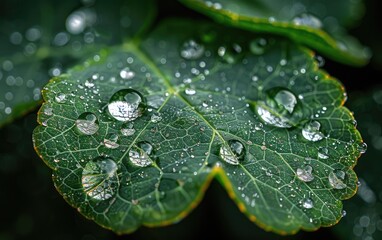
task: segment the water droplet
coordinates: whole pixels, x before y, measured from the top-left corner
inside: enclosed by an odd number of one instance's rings
[[[195,95],[196,94],[196,90],[191,88],[186,88],[185,91],[186,95]]]
[[[161,121],[162,119],[162,117],[160,113],[159,112],[157,113],[153,113],[153,115],[151,117],[151,122],[153,123],[157,123]]]
[[[358,149],[361,154],[364,154],[367,150],[367,144],[364,142],[363,142],[359,144]]]
[[[312,173],[313,167],[309,165],[306,165],[302,168],[297,168],[296,174],[299,179],[305,182],[309,182],[313,180],[314,179],[314,175]]]
[[[264,53],[266,49],[267,42],[266,39],[262,38],[258,38],[256,39],[251,41],[250,44],[250,50],[253,54],[257,55],[260,55]]]
[[[106,147],[110,149],[115,149],[119,147],[118,140],[119,138],[117,134],[111,133],[112,134],[108,134],[106,138],[105,137],[103,142],[105,146]]]
[[[127,126],[127,124],[123,124],[121,130],[120,130],[122,135],[126,136],[130,136],[135,135],[133,134],[137,131],[133,128],[133,124],[131,123],[130,122]]]
[[[120,71],[120,77],[123,79],[127,80],[131,79],[135,77],[135,72],[131,71],[128,67],[124,68]]]
[[[328,149],[324,147],[320,147],[318,150],[318,158],[323,159],[327,159],[329,158],[328,153]]]
[[[196,41],[192,39],[183,43],[180,53],[181,56],[185,59],[190,60],[194,60],[199,58],[203,55],[205,50],[204,46],[196,42]]]
[[[237,44],[233,44],[229,46],[223,46],[219,47],[217,53],[221,60],[225,63],[232,64],[236,62],[240,58],[240,54],[242,50],[241,46]]]
[[[338,170],[332,170],[334,171],[330,172],[329,177],[328,177],[330,185],[335,189],[342,189],[346,188],[347,185],[343,182],[345,178],[345,172],[337,169]]]
[[[78,34],[82,32],[83,32],[86,27],[85,15],[84,12],[80,11],[77,11],[70,14],[66,20],[66,28],[69,33],[74,34]]]
[[[308,123],[307,123],[302,130],[302,134],[305,139],[315,142],[323,139],[324,138],[324,134],[321,132],[320,131],[321,124],[317,121],[312,121]]]
[[[62,93],[58,93],[55,97],[55,101],[58,103],[65,103],[66,101],[66,95]]]
[[[303,200],[302,206],[307,209],[310,209],[314,207],[314,204],[312,199],[311,198],[307,198]]]
[[[54,115],[53,114],[53,109],[51,107],[48,107],[44,108],[44,114],[48,116]]]
[[[289,128],[299,121],[302,115],[301,111],[295,111],[297,103],[297,99],[293,93],[288,90],[281,88],[276,87],[267,91],[266,101],[260,101],[255,105],[255,109],[260,118],[267,124],[282,128]]]
[[[308,26],[314,28],[320,28],[322,27],[322,23],[321,20],[311,14],[303,13],[293,18],[293,23],[298,26]]]
[[[118,188],[119,182],[117,173],[118,167],[116,163],[110,158],[100,157],[88,162],[85,166],[82,173],[82,185],[85,193],[92,198],[96,200],[105,200],[111,198],[116,192]]]
[[[315,60],[317,61],[318,65],[318,67],[323,67],[325,64],[325,60],[322,56],[316,55],[315,56]]]
[[[147,142],[143,141],[138,143],[137,143],[135,147],[132,148],[129,152],[129,158],[130,162],[136,166],[141,167],[146,167],[152,164],[153,160],[149,157],[153,154],[153,148],[151,144]]]
[[[229,140],[226,146],[223,144],[220,148],[219,154],[222,159],[226,162],[233,165],[238,165],[240,160],[244,159],[245,151],[244,145],[239,141],[235,140]]]
[[[98,131],[99,127],[97,116],[92,113],[88,112],[85,112],[80,115],[76,121],[75,124],[78,130],[83,134],[88,135],[92,135],[96,133]]]
[[[342,217],[345,217],[347,214],[346,210],[342,210]]]
[[[117,120],[125,122],[134,120],[142,115],[146,107],[146,101],[144,97],[137,91],[132,89],[125,89],[117,92],[112,96],[109,102],[108,106],[108,110],[111,116]]]

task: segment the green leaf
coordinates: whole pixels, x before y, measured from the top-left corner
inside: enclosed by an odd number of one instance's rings
[[[40,90],[48,82],[49,78],[56,76],[63,72],[69,67],[82,62],[95,52],[108,44],[122,43],[123,38],[141,35],[151,21],[153,13],[153,5],[151,0],[146,0],[138,4],[136,1],[117,1],[116,5],[100,1],[81,1],[76,0],[55,2],[44,0],[30,2],[8,1],[1,3],[5,10],[1,20],[0,41],[0,101],[0,127],[39,105],[41,101]],[[22,3],[22,8],[18,7]]]
[[[370,51],[364,47],[354,38],[346,34],[344,27],[350,25],[360,18],[363,8],[360,0],[343,0],[333,1],[325,0],[318,2],[314,2],[306,0],[292,1],[280,0],[252,1],[240,0],[236,1],[224,0],[220,0],[214,3],[206,0],[180,0],[186,5],[222,23],[236,27],[257,32],[266,33],[272,33],[288,37],[296,42],[300,43],[317,50],[324,55],[342,63],[359,66],[366,64],[370,57]]]
[[[344,208],[346,212],[346,217],[332,230],[343,239],[350,239],[354,240],[361,239],[382,239],[382,208],[381,210],[382,199],[381,172],[380,174],[381,164],[380,157],[382,154],[382,142],[381,125],[382,119],[381,115],[382,109],[382,90],[380,86],[372,90],[352,95],[353,100],[348,103],[354,110],[354,114],[357,116],[359,129],[364,134],[365,140],[368,144],[368,149],[363,159],[357,166],[357,170],[359,178],[359,184],[357,195],[349,201],[344,204]]]
[[[53,172],[55,186],[68,202],[88,218],[118,233],[129,233],[141,226],[161,226],[179,221],[197,205],[212,178],[218,178],[241,210],[262,227],[280,233],[294,233],[300,229],[311,230],[335,224],[341,217],[342,201],[355,193],[357,179],[352,169],[360,152],[361,137],[354,126],[352,114],[342,105],[346,97],[341,83],[320,70],[311,52],[286,40],[256,36],[237,30],[229,30],[200,22],[190,22],[177,19],[164,22],[142,43],[132,42],[100,52],[98,61],[90,60],[51,81],[43,90],[44,103],[39,112],[38,120],[41,125],[35,129],[33,137],[36,150]],[[268,42],[261,54],[250,52],[248,39]]]

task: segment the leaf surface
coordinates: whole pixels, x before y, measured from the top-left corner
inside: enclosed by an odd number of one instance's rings
[[[306,0],[292,1],[286,0],[256,1],[238,0],[240,1],[221,0],[214,2],[203,0],[180,0],[186,5],[214,19],[219,22],[236,27],[257,32],[278,34],[284,36],[318,51],[322,54],[335,60],[345,64],[356,65],[365,65],[368,61],[370,57],[370,53],[368,49],[364,47],[354,38],[346,33],[345,27],[353,24],[361,17],[363,10],[363,6],[361,1],[342,0],[336,1],[331,1],[327,0],[314,2]]]
[[[118,233],[130,233],[141,225],[152,226],[166,225],[180,220],[197,205],[212,178],[218,178],[242,211],[264,228],[281,233],[294,233],[300,229],[312,230],[334,224],[341,218],[342,200],[354,195],[357,178],[352,169],[360,152],[361,137],[354,126],[352,114],[342,106],[345,96],[342,84],[320,70],[311,52],[282,39],[260,37],[236,30],[229,30],[201,22],[193,23],[177,19],[164,22],[141,43],[136,41],[100,52],[96,62],[93,58],[52,80],[43,90],[44,102],[39,112],[38,122],[42,125],[35,129],[33,137],[36,151],[52,170],[56,187],[68,202],[85,216]],[[248,40],[268,42],[261,51],[250,52]]]
[[[1,6],[5,9],[2,21],[2,27],[0,33],[0,127],[36,107],[41,103],[40,91],[50,78],[61,74],[69,67],[81,62],[93,55],[93,53],[108,44],[116,44],[127,38],[134,36],[139,36],[148,25],[154,13],[153,6],[150,0],[146,0],[139,4],[135,1],[124,2],[118,1],[114,4],[98,1],[85,1],[81,2],[76,0],[54,2],[42,0],[32,2],[6,1]],[[143,8],[144,4],[150,6]]]

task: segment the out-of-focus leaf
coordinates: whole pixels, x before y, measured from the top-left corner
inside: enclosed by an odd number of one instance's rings
[[[285,36],[297,42],[305,45],[318,51],[324,55],[343,63],[353,65],[365,65],[368,61],[370,57],[370,53],[368,49],[363,46],[354,38],[348,35],[344,27],[350,25],[360,18],[363,12],[363,6],[360,0],[338,0],[334,1],[326,0],[320,1],[298,0],[260,0],[256,1],[248,0],[238,0],[234,1],[228,0],[211,1],[205,0],[180,0],[186,5],[205,14],[222,23],[240,28],[263,33],[272,33]]]
[[[69,67],[83,61],[91,56],[98,57],[93,54],[106,45],[120,43],[125,39],[140,35],[152,18],[154,5],[151,0],[135,1],[114,1],[113,3],[102,1],[78,1],[73,0],[63,1],[50,1],[46,0],[28,1],[15,1],[7,0],[0,4],[2,12],[0,21],[1,25],[0,32],[0,127],[17,117],[34,108],[41,103],[40,89],[48,82],[49,78],[59,75]]]

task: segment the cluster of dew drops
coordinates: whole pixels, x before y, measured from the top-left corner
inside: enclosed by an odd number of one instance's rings
[[[265,101],[259,101],[255,106],[256,113],[265,124],[280,128],[290,128],[294,126],[292,122],[300,122],[302,114],[297,107],[298,101],[303,99],[302,94],[297,97],[289,90],[284,88],[273,88]],[[239,165],[240,161],[244,160],[246,152],[245,145],[240,140],[231,139],[226,144],[222,144],[219,151],[220,158],[230,165]],[[306,140],[312,142],[318,142],[328,137],[321,131],[321,123],[317,120],[312,119],[304,124],[301,130],[301,136]],[[191,60],[197,59],[204,54],[204,46],[198,43],[194,40],[190,40],[184,43],[180,53],[183,58]],[[328,175],[327,180],[331,187],[338,190],[347,188],[345,170],[339,169],[332,169]],[[295,169],[295,176],[303,182],[307,183],[312,182],[315,178],[313,168],[309,163]],[[240,53],[241,49],[240,45],[234,44],[231,49],[227,49],[225,46],[218,49],[218,55],[225,63],[235,63],[234,53]],[[295,18],[294,21],[295,25],[307,25],[311,24],[318,28],[322,26],[319,20],[306,14]],[[250,49],[252,53],[258,55],[264,53],[267,41],[261,38],[250,43]],[[312,198],[306,196],[299,202],[304,209],[310,209],[314,207],[314,202]],[[317,159],[329,159],[329,149],[326,147],[319,147],[317,155]],[[361,154],[365,152],[367,148],[366,143],[361,143],[357,149]],[[186,95],[196,95],[196,89],[185,89]],[[316,56],[319,67],[323,66],[324,61],[322,57]],[[327,107],[323,106],[321,113],[327,112]],[[252,81],[258,81],[259,77],[254,75]],[[281,60],[280,65],[286,65],[286,60]],[[259,123],[256,127],[261,128],[263,124]],[[302,69],[300,73],[305,73],[306,69]],[[267,150],[264,145],[261,150]],[[355,119],[351,124],[356,125]],[[342,216],[345,216],[346,212],[344,210]],[[274,69],[266,69],[270,72]]]
[[[105,200],[111,198],[115,192],[118,184],[118,165],[109,157],[100,157],[88,162],[83,170],[82,184],[87,195],[98,200]],[[273,92],[267,101],[260,101],[255,107],[256,113],[265,124],[280,128],[289,128],[293,126],[289,118],[294,114],[298,99],[290,90],[281,88]],[[115,120],[128,123],[133,121],[142,115],[146,108],[146,101],[140,92],[132,89],[125,89],[117,92],[112,96],[107,107],[109,113]],[[220,146],[219,155],[223,161],[231,165],[239,165],[244,158],[246,152],[245,145],[238,140],[233,139]],[[146,167],[153,164],[151,157],[153,153],[153,146],[147,142],[140,142],[128,152],[129,159],[132,164],[139,167]],[[86,112],[79,116],[75,123],[78,131],[85,135],[94,135],[100,127],[97,117],[94,113]],[[301,130],[302,137],[311,142],[318,142],[325,138],[325,134],[321,130],[321,125],[319,121],[313,120],[306,123]],[[205,47],[192,39],[183,44],[179,55],[187,60],[195,60],[204,55]],[[328,182],[335,189],[343,189],[347,187],[345,179],[346,175],[342,169],[335,169],[328,174]],[[218,49],[217,55],[226,63],[234,63],[235,59],[234,54],[241,52],[241,47],[236,44],[230,50],[223,46]],[[313,166],[306,164],[296,169],[296,177],[302,181],[308,183],[314,180]],[[263,53],[266,44],[266,39],[258,39],[250,44],[251,52],[258,55]],[[117,134],[108,134],[103,143],[107,148],[114,149],[119,147]],[[312,22],[318,26],[317,20],[305,15],[295,19],[295,25],[305,25]],[[129,80],[135,77],[135,73],[128,68],[120,70],[120,78]],[[120,131],[123,136],[132,136],[135,132],[132,124],[125,125]],[[302,208],[309,209],[314,208],[314,201],[308,196],[301,201]],[[318,159],[329,159],[328,148],[322,147],[318,151]],[[67,98],[65,94],[58,93],[54,99],[59,103],[64,103]],[[196,89],[186,88],[185,95],[196,95]],[[152,115],[151,122],[158,122],[162,119],[160,115]],[[366,151],[366,144],[363,143],[358,150],[362,153]],[[84,86],[91,87],[92,82],[86,82]],[[258,77],[254,76],[253,81],[257,81]],[[285,65],[285,60],[279,63]]]

